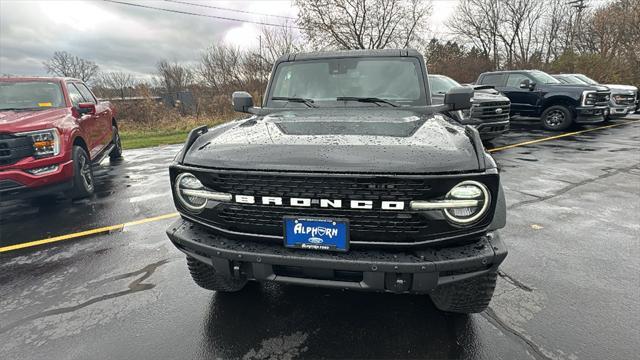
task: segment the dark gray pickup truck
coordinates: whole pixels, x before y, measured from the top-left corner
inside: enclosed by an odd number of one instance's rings
[[[453,88],[444,96],[442,105],[433,105],[423,56],[413,50],[376,50],[295,54],[284,56],[275,63],[262,106],[254,108],[252,97],[244,91],[232,94],[234,110],[254,115],[212,128],[194,128],[169,170],[175,205],[181,216],[166,232],[175,246],[187,255],[187,264],[194,281],[203,288],[223,292],[240,291],[248,281],[268,281],[345,289],[430,294],[435,306],[444,311],[467,313],[484,311],[492,298],[499,266],[508,254],[497,230],[506,225],[505,201],[496,164],[483,147],[477,130],[451,119],[445,114],[471,108],[472,87]]]
[[[491,86],[475,85],[468,85],[474,88],[474,95],[471,109],[458,111],[450,114],[455,118],[463,125],[470,125],[476,128],[480,134],[481,139],[489,141],[496,138],[509,130],[510,126],[510,100],[501,94]],[[430,87],[432,95],[432,101],[437,104],[443,102],[445,94],[452,88],[463,86],[454,80],[446,76],[430,74],[429,79]]]
[[[609,110],[608,105],[610,94],[609,89],[603,86],[581,84],[562,84],[559,80],[544,72],[537,70],[511,70],[482,73],[476,82],[477,85],[488,85],[492,86],[510,99],[512,121],[514,116],[526,118],[539,118],[544,129],[557,131],[564,130],[575,124],[589,124],[603,122]]]

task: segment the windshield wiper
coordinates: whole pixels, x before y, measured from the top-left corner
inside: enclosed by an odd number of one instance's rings
[[[291,102],[302,103],[309,107],[314,108],[318,107],[314,105],[314,100],[312,99],[303,98],[295,97],[273,97],[270,99],[274,100],[278,100]]]
[[[336,100],[339,101],[353,101],[369,103],[375,103],[379,105],[380,107],[379,103],[384,103],[392,106],[393,107],[398,107],[399,105],[395,103],[388,100],[383,99],[374,97],[337,97]]]

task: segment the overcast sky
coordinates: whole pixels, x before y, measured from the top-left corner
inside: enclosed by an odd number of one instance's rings
[[[123,71],[132,73],[139,77],[145,77],[155,72],[155,65],[160,59],[193,62],[197,60],[202,50],[215,41],[221,41],[241,47],[257,46],[257,36],[261,25],[173,13],[100,1],[40,1],[0,0],[0,74],[29,75],[46,75],[42,62],[47,59],[57,50],[63,50],[96,62],[103,71]],[[187,2],[258,13],[296,18],[297,10],[289,0],[273,1],[225,1],[181,0]],[[145,1],[131,0],[120,0],[126,2],[181,11],[261,22],[282,23],[283,18],[226,11],[158,0]],[[430,20],[430,26],[436,34],[444,30],[442,25],[456,5],[456,0],[435,0],[433,4],[434,12]]]

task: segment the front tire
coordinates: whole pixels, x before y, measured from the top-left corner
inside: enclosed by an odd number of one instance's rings
[[[555,131],[561,131],[566,129],[570,127],[573,123],[573,115],[571,111],[566,107],[562,105],[554,105],[544,110],[541,117],[541,121],[544,128],[548,130]]]
[[[116,126],[112,126],[112,131],[113,137],[112,141],[114,145],[114,147],[111,151],[109,155],[111,160],[121,159],[122,157],[122,147],[121,140],[118,129]]]
[[[430,295],[433,303],[439,310],[448,312],[469,314],[482,312],[487,308],[492,298],[496,284],[497,278],[497,270],[493,270],[486,274],[457,282],[438,286]]]
[[[90,159],[86,151],[81,146],[73,146],[72,152],[72,156],[74,168],[73,187],[71,191],[71,195],[72,199],[84,198],[90,196],[94,193],[95,189],[93,169]]]
[[[212,267],[199,261],[187,255],[187,264],[193,280],[199,286],[205,289],[221,292],[236,292],[243,289],[247,282],[246,277],[242,276],[238,278],[224,276],[220,274]]]

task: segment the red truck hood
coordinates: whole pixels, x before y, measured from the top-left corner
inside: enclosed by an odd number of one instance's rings
[[[11,132],[9,133],[35,130],[56,127],[58,120],[62,119],[70,113],[67,108],[57,108],[55,109],[28,111],[0,111],[0,132]]]

